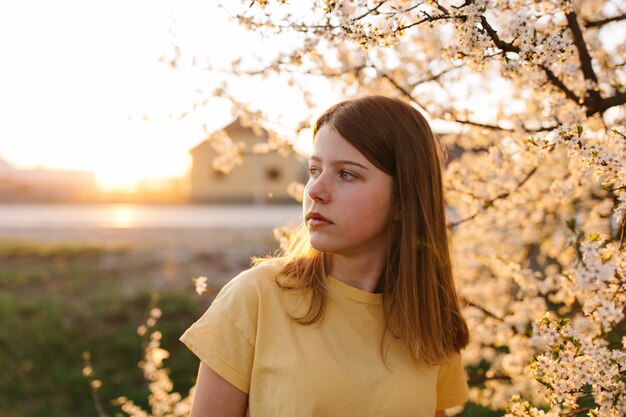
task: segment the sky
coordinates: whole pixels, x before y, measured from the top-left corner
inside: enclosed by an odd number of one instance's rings
[[[254,42],[210,1],[116,0],[96,1],[92,0],[70,1],[22,0],[18,2],[0,2],[0,157],[15,167],[26,169],[38,167],[92,171],[103,189],[131,189],[139,179],[154,179],[185,175],[190,165],[189,150],[206,138],[205,128],[211,131],[228,124],[232,119],[228,103],[217,99],[206,110],[195,112],[182,120],[177,116],[189,109],[198,96],[196,89],[211,82],[205,72],[171,68],[159,58],[172,55],[174,42],[182,42],[192,51],[200,51],[224,62],[254,46]]]
[[[179,115],[190,110],[193,103],[205,98],[198,90],[215,84],[215,75],[186,65],[192,55],[222,68],[237,57],[261,55],[286,45],[290,39],[261,39],[230,20],[228,14],[212,0],[22,0],[18,2],[0,1],[0,157],[18,169],[42,168],[85,170],[93,172],[103,190],[132,190],[139,180],[185,176],[191,164],[189,151],[207,137],[207,132],[217,130],[232,121],[229,102],[215,98],[205,110],[192,112],[181,120]],[[275,114],[281,106],[288,116],[304,109],[301,98],[275,80],[249,86],[242,82],[237,88],[251,91],[256,101],[271,105]],[[184,50],[180,66],[175,70],[160,58],[173,56],[174,45],[181,45]],[[328,86],[320,84],[314,91],[324,91],[320,108],[325,108],[338,100]],[[305,153],[310,152],[310,136],[303,135],[295,147]],[[231,0],[237,5],[242,1]]]
[[[181,120],[179,115],[190,110],[193,103],[205,98],[198,90],[215,84],[215,75],[184,65],[192,55],[222,68],[239,56],[258,56],[288,45],[291,39],[261,39],[231,21],[226,11],[217,7],[214,0],[22,0],[0,2],[0,157],[18,169],[44,168],[92,171],[103,190],[132,190],[139,180],[185,176],[191,164],[189,151],[206,138],[208,132],[216,130],[232,121],[229,102],[215,98],[205,110],[192,112]],[[303,111],[304,104],[300,96],[281,85],[281,79],[250,86],[242,82],[236,87],[255,97],[257,102],[272,106],[272,112],[292,115]],[[319,109],[328,107],[339,99],[327,85],[321,84],[312,90],[321,91]],[[173,56],[174,44],[185,48],[181,65],[175,70],[160,58]],[[295,147],[305,154],[310,151],[310,136],[303,134]],[[230,0],[229,7],[246,7],[240,0]]]
[[[212,0],[22,0],[18,1],[0,1],[0,157],[18,169],[44,168],[92,171],[104,190],[132,190],[139,180],[185,176],[192,162],[188,151],[207,138],[207,133],[227,125],[232,119],[229,102],[216,98],[204,109],[181,119],[179,115],[190,110],[193,103],[206,98],[199,90],[215,84],[215,74],[181,65],[175,70],[160,58],[173,56],[174,45],[184,46],[184,62],[192,55],[221,67],[240,56],[262,55],[269,49],[279,47],[281,40],[261,40],[229,19],[229,15]],[[254,85],[253,94],[277,107],[281,105],[289,111],[296,111],[302,100],[281,88],[279,81]],[[336,100],[324,86],[319,86],[328,102],[319,107],[325,108]],[[302,138],[310,145],[310,137]]]

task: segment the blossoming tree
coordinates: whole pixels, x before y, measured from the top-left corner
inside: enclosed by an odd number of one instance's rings
[[[318,82],[327,82],[328,90],[342,96],[371,93],[391,94],[413,103],[433,121],[446,121],[446,132],[440,136],[451,152],[445,175],[450,230],[459,287],[472,333],[471,346],[464,352],[473,402],[515,415],[572,416],[578,414],[622,417],[626,412],[626,291],[625,221],[626,201],[626,66],[626,4],[618,0],[429,0],[314,1],[310,3],[254,0],[232,16],[242,25],[270,39],[282,39],[280,46],[257,57],[244,57],[234,62],[213,95],[231,99],[245,123],[269,130],[269,142],[249,151],[222,133],[209,138],[222,153],[215,166],[227,171],[240,162],[243,152],[289,151],[291,140],[317,115]],[[244,98],[234,85],[243,78],[265,80],[278,76],[301,93],[302,100],[311,110],[289,128],[276,123],[277,115]],[[181,44],[169,63],[180,66],[185,52]]]

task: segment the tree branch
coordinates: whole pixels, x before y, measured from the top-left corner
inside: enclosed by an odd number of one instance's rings
[[[409,91],[403,87],[387,74],[380,72],[379,73],[381,78],[385,79],[389,82],[408,99],[419,106],[422,109],[426,112],[426,108],[415,99]]]
[[[578,104],[578,105],[582,105],[583,103],[580,98],[563,83],[550,69],[543,64],[538,66],[543,70],[547,77],[549,81],[566,95],[566,97]]]
[[[364,18],[370,14],[374,12],[377,12],[379,8],[387,2],[387,0],[381,0],[373,9],[369,9],[369,7],[366,12],[359,16],[352,19],[352,21],[356,21],[360,20]]]
[[[418,21],[412,23],[408,25],[399,27],[395,32],[401,32],[412,27],[428,22],[432,22],[440,20],[456,19],[465,20],[467,16],[463,15],[459,15],[455,16],[447,15],[434,16],[426,15],[426,17]]]
[[[435,0],[435,4],[437,5],[438,10],[439,10],[446,14],[449,14],[449,12],[445,7],[440,4],[438,0]]]
[[[411,101],[413,102],[426,111],[426,108],[418,102],[416,100],[412,94],[407,89],[403,87],[390,76],[387,74],[381,73],[380,77],[385,79],[391,83],[401,94]],[[464,124],[483,128],[493,130],[510,132],[514,132],[514,130],[496,125],[490,125],[476,122],[469,120],[464,120],[456,118],[453,121],[460,124]],[[531,128],[523,127],[524,131],[530,133],[536,133],[552,131],[558,127],[558,125],[548,126],[549,127]],[[443,71],[442,73],[435,75],[431,78],[422,80],[413,86],[425,81],[435,80],[448,71]],[[372,68],[376,69],[378,68],[374,67]]]
[[[591,408],[592,407],[584,407],[586,408],[581,408],[564,415],[564,417],[571,417],[588,412]]]
[[[626,92],[619,92],[613,96],[605,98],[602,98],[599,102],[592,106],[587,106],[586,115],[589,117],[597,113],[602,113],[609,109],[613,107],[622,105],[626,103]]]
[[[583,36],[580,26],[578,22],[576,13],[572,11],[566,14],[568,25],[573,36],[575,46],[577,48],[582,71],[585,79],[593,82],[594,83],[594,87],[587,90],[588,98],[585,99],[585,102],[597,102],[601,100],[600,94],[595,87],[598,83],[598,79],[592,67],[592,60]]]
[[[412,6],[410,6],[404,9],[396,9],[396,11],[392,12],[379,12],[379,14],[384,15],[402,14],[407,13],[417,8],[418,7],[423,4],[422,2],[418,2]]]
[[[477,309],[484,313],[486,315],[497,320],[497,321],[504,322],[504,320],[488,310],[486,308],[479,306],[463,297],[460,301],[461,301],[461,303],[472,307]]]
[[[430,74],[430,76],[425,78],[420,79],[419,81],[413,82],[410,83],[411,88],[414,88],[419,85],[428,82],[436,81],[444,75],[451,72],[463,67],[464,63],[463,64],[454,66],[452,66],[443,70],[436,74]]]
[[[506,52],[520,53],[519,47],[517,47],[500,39],[498,34],[488,22],[484,15],[481,18],[481,23],[484,29],[485,29],[495,45],[500,49]]]
[[[498,380],[505,381],[509,381],[512,379],[508,376],[504,375],[497,375],[489,377],[483,374],[469,373],[468,377],[468,384],[473,386],[481,384],[487,381]]]
[[[608,18],[603,19],[596,21],[585,21],[585,27],[589,28],[596,27],[600,27],[606,24],[617,21],[625,20],[626,18],[626,14],[621,14],[623,15],[619,15]]]
[[[504,192],[489,200],[484,202],[481,209],[487,209],[493,205],[495,201],[506,198],[512,193],[522,187],[534,174],[537,171],[538,167],[534,167],[525,177],[522,181],[518,183],[514,189],[509,191]],[[479,210],[472,215],[468,217],[455,222],[448,223],[448,228],[452,229],[461,224],[471,220],[478,216],[481,212],[483,211]]]
[[[482,123],[475,122],[470,120],[464,120],[456,118],[455,117],[454,122],[492,130],[495,130],[509,132],[515,132],[514,129],[507,128],[496,125],[490,125]],[[533,133],[548,132],[553,130],[559,127],[559,125],[554,125],[552,126],[536,128],[529,128],[523,125],[523,130],[528,133]]]
[[[520,49],[512,44],[504,41],[500,39],[497,33],[488,22],[484,15],[481,18],[481,23],[483,27],[496,46],[498,48],[506,52],[511,52],[520,54]],[[578,104],[582,104],[579,97],[572,91],[545,65],[541,64],[539,66],[547,76],[548,80],[566,95],[571,100]]]

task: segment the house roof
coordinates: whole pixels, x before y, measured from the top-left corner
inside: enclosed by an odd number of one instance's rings
[[[248,127],[244,127],[241,123],[241,119],[242,118],[238,117],[229,124],[215,131],[226,131],[229,137],[235,138],[237,131],[245,130],[249,131],[253,129]],[[198,148],[206,145],[207,141],[206,139],[201,142],[192,148],[189,152],[192,153],[196,152]],[[264,134],[265,133],[265,129],[263,129]]]

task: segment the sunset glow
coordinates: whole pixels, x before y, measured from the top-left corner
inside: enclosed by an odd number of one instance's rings
[[[141,180],[184,176],[190,167],[189,150],[206,138],[206,131],[219,128],[231,121],[230,106],[223,100],[212,100],[206,108],[181,119],[180,115],[190,109],[200,96],[196,90],[207,83],[207,75],[199,71],[182,71],[170,67],[159,59],[171,53],[174,42],[182,40],[193,49],[200,50],[200,39],[204,42],[203,48],[217,54],[237,44],[206,45],[206,39],[215,38],[220,31],[226,31],[226,16],[214,6],[199,1],[180,4],[169,1],[153,1],[90,3],[67,0],[53,3],[43,1],[5,2],[0,5],[0,37],[13,40],[0,44],[0,54],[3,58],[3,75],[0,79],[0,116],[4,122],[0,126],[0,157],[17,169],[44,168],[92,171],[103,190],[130,190]],[[183,21],[195,31],[198,45],[189,42],[190,34],[180,33],[175,40],[169,28],[174,20]]]
[[[135,211],[131,205],[116,205],[112,214],[112,222],[116,228],[124,228],[131,227],[135,226],[136,220],[136,215]]]

